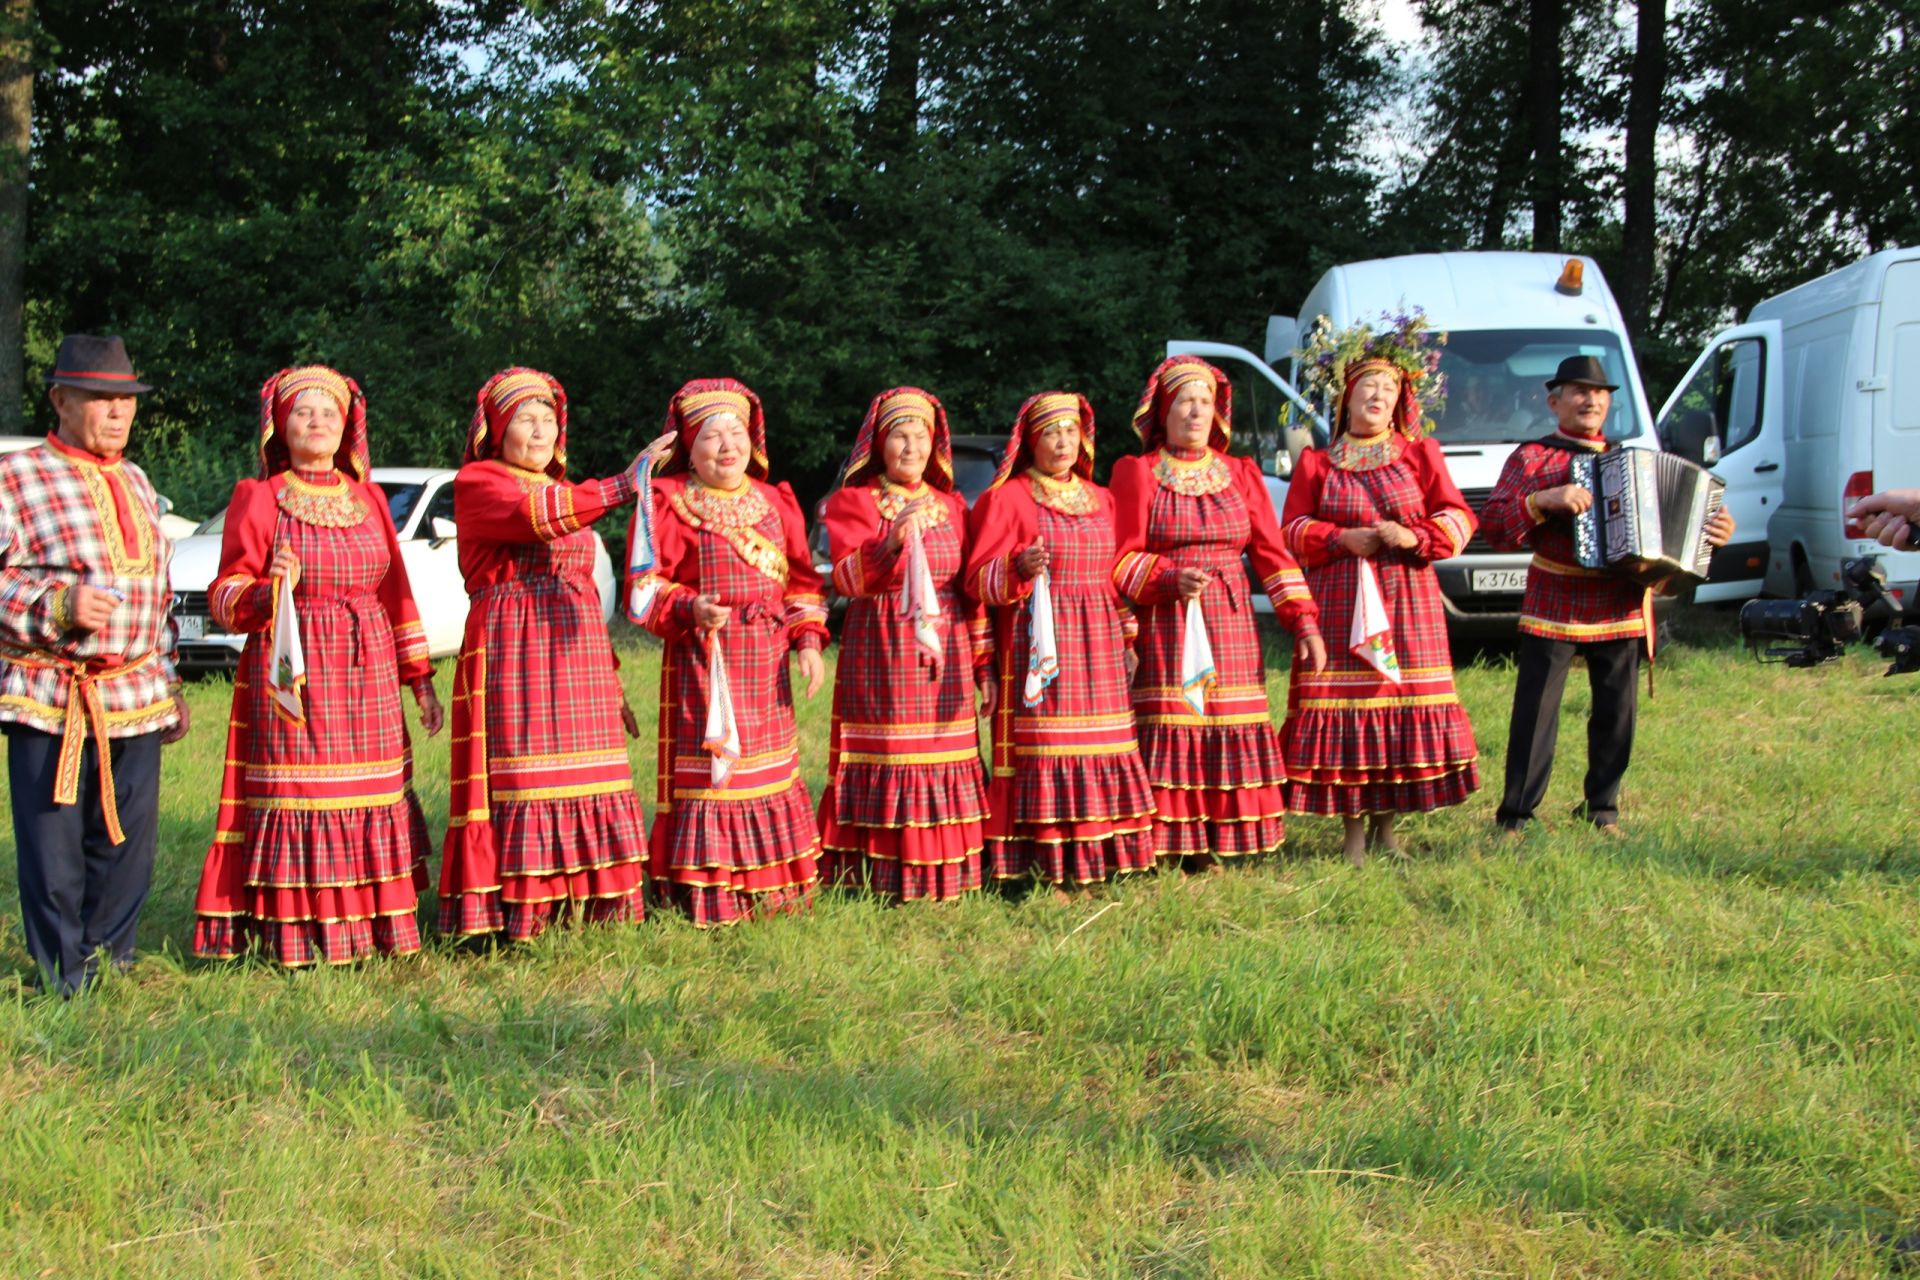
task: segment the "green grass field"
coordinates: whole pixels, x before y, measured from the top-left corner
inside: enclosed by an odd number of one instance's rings
[[[1622,805],[1629,838],[1607,842],[1562,816],[1515,847],[1491,838],[1512,665],[1496,652],[1460,672],[1488,787],[1463,808],[1411,821],[1408,858],[1353,872],[1338,857],[1338,823],[1297,820],[1284,858],[1210,878],[1141,878],[1063,906],[1044,896],[895,910],[830,896],[808,917],[706,936],[664,913],[639,928],[562,933],[502,955],[433,948],[422,958],[300,974],[186,961],[194,889],[216,802],[228,684],[195,686],[196,732],[168,754],[160,863],[136,972],[70,1004],[0,991],[0,1195],[7,1275],[300,1276],[1868,1276],[1892,1266],[1877,1239],[1920,1227],[1920,911],[1916,907],[1920,678],[1886,679],[1865,655],[1814,673],[1755,667],[1735,646],[1725,615],[1698,613],[1663,655]],[[1587,695],[1576,671],[1549,814],[1578,800]],[[27,974],[2,823],[0,970]],[[634,704],[650,724],[658,652],[624,633]],[[422,800],[445,821],[445,738],[421,750]],[[825,761],[826,696],[805,711],[805,759],[815,788]],[[654,776],[650,742],[632,752],[643,796]]]

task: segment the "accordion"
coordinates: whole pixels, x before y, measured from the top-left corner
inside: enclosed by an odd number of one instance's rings
[[[1725,482],[1684,458],[1648,449],[1626,448],[1599,454],[1585,454],[1573,459],[1569,480],[1594,494],[1594,505],[1573,520],[1577,562],[1584,568],[1607,570],[1649,587],[1678,575],[1702,582],[1707,576],[1712,549],[1705,536],[1705,523],[1724,506]]]

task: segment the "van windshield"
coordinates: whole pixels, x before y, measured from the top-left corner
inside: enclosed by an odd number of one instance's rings
[[[1436,438],[1447,444],[1522,442],[1552,432],[1555,422],[1547,406],[1544,384],[1568,356],[1596,356],[1622,391],[1615,394],[1604,432],[1609,440],[1622,440],[1642,434],[1631,395],[1626,394],[1625,362],[1617,337],[1604,332],[1553,330],[1452,330],[1448,335],[1439,370],[1446,378],[1446,404],[1437,418]]]

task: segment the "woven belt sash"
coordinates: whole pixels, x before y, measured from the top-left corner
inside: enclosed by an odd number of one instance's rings
[[[97,747],[97,764],[103,814],[111,842],[118,846],[126,839],[119,818],[110,756],[105,707],[98,688],[99,683],[132,673],[150,664],[157,656],[151,651],[119,666],[101,666],[98,660],[83,662],[39,651],[15,651],[6,653],[4,660],[27,668],[58,671],[65,676],[66,708],[53,800],[56,805],[77,804],[82,755],[87,729],[91,729]]]

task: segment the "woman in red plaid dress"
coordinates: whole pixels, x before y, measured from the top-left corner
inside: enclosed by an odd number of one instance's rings
[[[417,952],[416,893],[425,886],[429,836],[411,784],[411,756],[398,690],[411,687],[430,736],[442,725],[423,633],[384,494],[370,481],[365,402],[358,385],[329,368],[282,369],[262,386],[258,477],[238,483],[226,515],[219,575],[210,592],[210,612],[223,629],[249,636],[236,677],[217,830],[204,864],[196,905],[195,954],[230,959],[254,944],[283,965],[345,964],[374,953]],[[287,707],[269,686],[277,594],[286,575],[292,575],[294,610],[306,661],[306,680]]]
[[[850,599],[840,639],[842,679],[836,682],[826,785],[819,805],[823,879],[833,884],[864,884],[894,901],[947,900],[981,887],[981,857],[987,808],[975,713],[975,610],[959,591],[966,555],[966,503],[954,487],[950,434],[943,406],[929,392],[904,386],[873,399],[838,488],[824,510],[836,590]],[[920,600],[911,578],[914,537],[920,539],[932,600]],[[981,635],[978,677],[985,684],[990,651]]]
[[[803,908],[817,879],[818,828],[800,766],[787,657],[795,655],[811,698],[825,676],[821,651],[828,637],[822,587],[807,551],[804,520],[789,486],[768,484],[764,416],[758,397],[734,379],[712,379],[686,383],[668,406],[668,427],[679,434],[652,488],[653,570],[630,587],[638,620],[666,641],[661,679],[657,807],[650,839],[656,875],[699,927],[715,926]]]
[[[1114,583],[1141,609],[1141,659],[1132,690],[1141,748],[1156,793],[1156,853],[1206,870],[1229,858],[1276,851],[1284,840],[1285,772],[1280,743],[1272,725],[1260,644],[1242,554],[1249,556],[1283,624],[1296,636],[1295,663],[1318,671],[1326,665],[1316,609],[1298,565],[1286,549],[1259,470],[1251,460],[1227,455],[1231,426],[1231,387],[1223,373],[1195,356],[1165,360],[1150,378],[1133,420],[1145,452],[1119,460],[1111,476],[1120,532]],[[1210,677],[1182,667],[1189,601],[1198,600],[1214,662]],[[1198,711],[1191,695],[1204,696]]]
[[[1418,344],[1379,344],[1332,376],[1337,424],[1330,448],[1305,453],[1290,485],[1282,522],[1289,549],[1305,567],[1310,590],[1337,638],[1326,671],[1293,669],[1284,735],[1290,809],[1344,819],[1346,857],[1358,867],[1368,846],[1395,851],[1394,815],[1458,804],[1478,787],[1477,751],[1470,723],[1455,694],[1441,591],[1431,562],[1458,554],[1476,526],[1472,512],[1451,479],[1437,442],[1424,436],[1418,388],[1429,375]],[[1350,644],[1363,563],[1376,578],[1391,647]]]
[[[1031,875],[1060,890],[1154,867],[1152,792],[1136,739],[1127,689],[1131,621],[1111,584],[1116,529],[1112,496],[1091,481],[1095,419],[1084,396],[1053,392],[1031,397],[1021,409],[995,479],[969,518],[972,544],[966,576],[969,592],[991,609],[997,680],[986,700],[994,728],[987,839],[989,874],[1004,881]],[[1031,604],[1036,580],[1044,574],[1051,603],[1056,651],[1050,684],[1042,670],[1028,687],[1034,646]]]
[[[544,372],[513,367],[481,388],[454,490],[461,566],[471,603],[455,678],[449,826],[443,852],[440,929],[451,935],[503,934],[512,941],[528,940],[570,913],[591,921],[632,921],[642,918],[646,844],[623,734],[638,736],[625,699],[593,575],[597,549],[590,525],[637,495],[637,466],[609,478],[572,483],[565,480],[567,400],[560,382]]]

